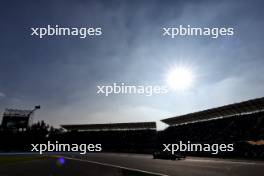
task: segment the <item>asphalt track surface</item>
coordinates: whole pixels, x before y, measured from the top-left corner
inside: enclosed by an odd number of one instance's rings
[[[185,176],[263,176],[264,172],[264,162],[249,161],[239,160],[214,159],[208,158],[188,157],[184,160],[177,160],[175,161],[169,160],[153,159],[151,155],[131,154],[125,154],[103,153],[92,153],[85,155],[72,155],[67,157],[74,159],[72,160],[80,161],[100,164],[104,165],[109,165],[109,164],[113,166],[122,167],[144,171],[158,174],[159,175]]]
[[[151,155],[131,154],[100,153],[99,153],[90,153],[85,155],[73,154],[61,155],[57,155],[58,157],[63,156],[65,160],[64,165],[58,164],[58,158],[51,157],[45,157],[44,159],[8,164],[0,166],[0,176],[29,176],[33,175],[44,176],[76,176],[93,175],[99,176],[110,175],[121,176],[154,175],[158,175],[163,176],[167,175],[178,176],[262,176],[264,172],[264,162],[257,161],[235,160],[214,159],[208,158],[188,157],[184,160],[174,161],[169,160],[153,159]],[[132,171],[129,173],[126,171]]]

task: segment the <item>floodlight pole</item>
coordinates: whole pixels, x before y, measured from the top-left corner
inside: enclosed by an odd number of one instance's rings
[[[39,104],[37,107],[36,105],[32,111],[29,111],[31,112],[27,115],[30,117],[30,115],[36,111],[36,110],[41,108],[41,106]]]

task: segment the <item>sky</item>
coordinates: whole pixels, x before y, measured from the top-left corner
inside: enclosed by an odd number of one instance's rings
[[[155,0],[115,1],[87,1],[83,0],[69,1],[26,1],[2,0],[0,4],[0,111],[1,115],[5,108],[30,109],[37,105],[41,105],[41,109],[35,113],[35,121],[42,120],[56,127],[63,124],[102,123],[156,121],[170,117],[255,98],[263,97],[264,83],[264,39],[263,35],[264,21],[263,1],[210,1],[159,1]],[[166,85],[166,74],[174,65],[184,65],[190,67],[195,78],[191,87],[184,91],[169,91],[169,93],[150,96],[117,94],[108,96],[98,95],[96,86],[121,82],[132,85]],[[234,27],[234,35],[213,39],[209,37],[178,37],[174,39],[162,37],[162,28],[188,24],[193,26],[210,27]],[[57,25],[71,27],[102,27],[103,35],[96,37],[82,39],[74,37],[51,37],[40,39],[30,35],[32,27],[44,27],[48,25]]]

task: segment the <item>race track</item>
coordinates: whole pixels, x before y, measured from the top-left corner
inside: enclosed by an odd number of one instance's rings
[[[153,159],[151,155],[131,154],[100,153],[91,153],[86,155],[71,155],[67,157],[72,158],[76,158],[80,161],[100,164],[113,165],[119,167],[124,167],[130,169],[135,169],[139,170],[158,174],[162,175],[183,176],[250,176],[258,176],[263,175],[264,171],[264,162],[244,161],[236,160],[213,159],[209,158],[187,157],[187,159],[178,161],[155,159]]]
[[[103,175],[110,176],[151,176],[149,175],[165,176],[169,175],[174,176],[262,176],[264,172],[264,162],[258,161],[234,160],[214,159],[208,158],[188,157],[184,160],[175,161],[169,160],[153,159],[151,155],[135,154],[102,153],[90,153],[85,155],[73,154],[55,154],[46,156],[36,160],[6,164],[0,165],[0,175],[3,176],[65,176],[99,176]],[[60,165],[57,159],[62,157],[65,159],[65,163]],[[24,155],[14,155],[17,156],[25,156]]]

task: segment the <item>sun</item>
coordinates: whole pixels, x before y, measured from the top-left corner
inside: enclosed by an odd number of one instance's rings
[[[193,79],[194,77],[192,71],[186,67],[180,66],[181,67],[176,67],[169,71],[169,72],[167,76],[167,80],[166,80],[169,87],[175,90],[185,90],[191,87],[193,83]]]

